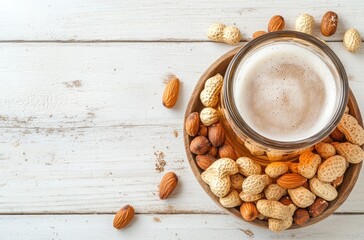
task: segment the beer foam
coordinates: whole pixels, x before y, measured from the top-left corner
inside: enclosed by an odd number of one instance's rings
[[[277,141],[294,141],[306,139],[317,133],[325,127],[334,114],[336,101],[336,86],[334,76],[324,61],[308,49],[290,43],[266,45],[252,55],[244,62],[239,65],[236,72],[236,79],[233,92],[237,110],[243,119],[254,131],[267,138]]]

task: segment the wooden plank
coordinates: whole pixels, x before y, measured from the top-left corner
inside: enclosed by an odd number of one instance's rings
[[[139,213],[221,213],[221,211],[200,187],[192,173],[185,156],[180,126],[172,125],[168,126],[158,126],[83,128],[56,130],[50,129],[0,129],[1,144],[2,148],[0,156],[0,213],[110,213],[116,210],[122,205],[129,203],[134,205]],[[170,199],[163,201],[159,200],[157,189],[163,173],[158,173],[155,168],[157,156],[161,152],[165,154],[163,158],[166,162],[165,171],[175,171],[179,178],[179,185],[175,192]],[[347,202],[337,211],[342,212],[364,212],[364,177],[362,173],[356,185]],[[174,129],[178,132],[179,136],[174,138]]]
[[[137,215],[130,226],[122,230],[118,231],[112,227],[113,215],[56,215],[50,216],[46,215],[36,216],[0,216],[0,239],[34,240],[63,239],[71,240],[75,239],[79,240],[126,239],[130,240],[149,239],[156,239],[161,240],[166,239],[176,239],[180,240],[187,239],[216,240],[224,238],[233,239],[303,239],[316,240],[327,239],[364,239],[364,231],[362,227],[362,221],[363,215],[334,215],[323,221],[312,226],[297,230],[288,230],[278,234],[259,228],[225,215],[197,214],[199,215]]]
[[[182,124],[182,120],[187,103],[194,87],[202,73],[214,60],[233,47],[212,43],[165,43],[83,44],[38,44],[30,43],[18,44],[2,43],[0,47],[0,67],[1,94],[0,103],[0,127],[45,128],[63,128],[128,125]],[[356,54],[349,54],[343,47],[341,43],[329,43],[343,61],[350,79],[350,84],[357,99],[362,112],[364,112],[364,85],[362,77],[362,67],[364,63],[364,50]],[[180,77],[182,83],[179,100],[174,110],[166,110],[161,103],[161,97],[164,86],[163,80],[168,73],[173,73]]]
[[[0,155],[0,213],[110,213],[125,203],[132,203],[140,213],[221,213],[220,209],[212,203],[194,178],[186,160],[181,136],[184,110],[191,92],[199,76],[208,65],[231,47],[212,43],[186,43],[60,44],[4,44],[0,45],[0,80],[2,84],[0,103],[0,132],[2,148]],[[364,113],[364,85],[362,81],[363,52],[353,55],[346,52],[339,43],[330,43],[346,65],[354,92]],[[155,193],[162,174],[155,171],[155,154],[159,151],[165,152],[167,164],[164,169],[176,171],[182,181],[174,196],[166,201],[160,201]],[[164,85],[162,79],[167,71],[177,74],[182,80],[181,96],[175,110],[167,110],[162,107],[161,96]],[[363,176],[361,176],[353,192],[345,204],[340,208],[339,212],[364,212],[363,198],[364,194]]]
[[[176,2],[167,0],[149,1],[129,1],[107,0],[109,1],[83,0],[75,1],[71,0],[59,1],[55,0],[41,1],[17,0],[18,1],[5,0],[0,3],[0,25],[1,33],[0,40],[21,40],[50,41],[61,40],[65,41],[72,40],[112,40],[123,41],[127,40],[150,41],[191,41],[207,41],[205,33],[210,24],[217,22],[222,22],[226,24],[236,24],[241,30],[246,38],[250,38],[255,31],[265,29],[271,16],[280,14],[285,17],[287,24],[287,29],[293,29],[295,20],[298,15],[307,12],[315,17],[317,30],[323,14],[329,10],[337,12],[340,19],[338,31],[330,40],[342,40],[344,30],[352,26],[358,29],[364,35],[364,20],[361,16],[364,9],[364,2],[360,0],[353,0],[349,2],[344,2],[339,0],[323,1],[305,1],[298,4],[288,0],[283,0],[278,4],[274,1],[221,1],[193,0]]]

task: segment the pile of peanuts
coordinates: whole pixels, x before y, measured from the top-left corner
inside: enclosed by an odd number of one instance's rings
[[[287,229],[294,223],[298,225],[304,225],[324,212],[329,205],[338,195],[337,189],[343,181],[346,169],[352,164],[360,163],[364,158],[364,152],[361,147],[364,143],[364,130],[350,113],[348,108],[334,132],[323,141],[302,152],[297,160],[293,162],[285,162],[278,160],[283,158],[275,153],[276,159],[264,168],[249,157],[239,155],[227,141],[225,131],[220,122],[220,114],[217,108],[219,101],[219,96],[224,76],[217,74],[206,81],[203,90],[200,95],[200,99],[204,107],[200,112],[193,112],[187,118],[185,124],[185,130],[192,140],[190,144],[190,151],[195,154],[196,164],[203,170],[201,177],[210,188],[212,193],[219,198],[220,204],[226,208],[240,208],[241,215],[247,221],[253,221],[257,218],[268,222],[268,226],[271,231],[277,232]],[[250,147],[251,155],[259,155],[260,153],[257,149]]]

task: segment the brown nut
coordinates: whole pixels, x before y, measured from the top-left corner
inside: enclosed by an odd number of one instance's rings
[[[186,131],[189,136],[196,136],[199,130],[200,125],[199,118],[199,114],[198,112],[194,112],[190,114],[189,115],[186,120],[185,127]]]
[[[126,205],[120,209],[115,215],[114,217],[113,224],[114,228],[119,229],[119,230],[127,226],[132,220],[134,216],[135,212],[133,207],[129,205]]]
[[[230,158],[234,160],[238,159],[237,158],[237,156],[235,152],[235,151],[232,146],[228,144],[225,144],[219,148],[219,154],[220,158]]]
[[[286,195],[286,196],[281,197],[279,201],[280,202],[285,205],[288,206],[291,204],[293,204],[293,203],[289,196]]]
[[[335,34],[337,28],[338,22],[338,16],[335,12],[329,11],[324,14],[324,15],[321,22],[321,33],[325,36],[327,37],[332,35]]]
[[[199,136],[203,136],[207,137],[208,133],[208,129],[204,124],[200,123],[198,134]]]
[[[334,142],[343,142],[345,140],[345,136],[344,133],[342,133],[338,128],[334,128],[336,129],[330,134],[330,136]]]
[[[328,206],[328,202],[321,198],[316,198],[316,199],[313,204],[309,207],[309,215],[314,218],[318,216],[325,211]]]
[[[306,178],[301,175],[297,173],[288,173],[281,176],[277,179],[277,183],[282,187],[286,189],[289,189],[296,188],[303,185],[306,181],[307,183],[307,178]]]
[[[258,217],[259,213],[256,207],[255,203],[249,202],[244,202],[240,207],[240,212],[242,216],[245,220],[250,222],[255,220]]]
[[[212,146],[211,145],[206,153],[210,155],[215,158],[216,158],[218,153],[218,149],[216,147]]]
[[[163,93],[162,100],[163,105],[167,108],[172,108],[176,103],[178,98],[179,90],[179,80],[177,77],[173,76],[168,82]]]
[[[162,179],[159,186],[159,195],[160,199],[167,199],[174,190],[176,187],[178,182],[178,178],[174,172],[169,172],[165,174]]]
[[[283,30],[284,26],[285,26],[285,22],[283,17],[279,15],[274,15],[270,20],[268,26],[268,32],[271,32]]]
[[[190,149],[192,153],[197,154],[203,154],[207,152],[208,151],[211,144],[207,138],[203,136],[197,136],[191,141],[190,145]]]
[[[337,177],[336,179],[331,182],[332,186],[335,188],[339,187],[342,183],[344,178],[344,175]]]
[[[199,167],[203,170],[206,170],[212,163],[216,161],[216,159],[210,155],[208,154],[200,154],[196,156],[196,162]]]
[[[257,31],[253,33],[253,39],[254,39],[263,35],[267,33],[266,31]]]
[[[220,123],[218,123],[213,125],[208,128],[208,138],[213,146],[215,147],[219,147],[223,145],[226,139],[226,134],[224,129]]]
[[[305,209],[297,209],[294,214],[293,219],[294,223],[298,225],[305,225],[310,219],[310,217],[308,211]]]

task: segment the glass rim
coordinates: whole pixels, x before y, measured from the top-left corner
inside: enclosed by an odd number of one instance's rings
[[[239,131],[246,137],[263,146],[270,149],[283,150],[291,150],[309,147],[319,142],[331,133],[336,127],[340,121],[345,111],[348,100],[349,86],[346,72],[342,63],[335,53],[321,40],[311,35],[295,31],[278,31],[265,34],[251,41],[238,51],[229,64],[224,79],[222,94],[224,96],[222,100],[228,113],[236,128]],[[321,49],[324,55],[330,59],[338,74],[341,88],[339,94],[341,94],[338,101],[338,107],[331,118],[331,119],[322,130],[307,138],[295,141],[281,141],[273,140],[263,136],[255,131],[243,120],[238,111],[233,98],[233,83],[235,71],[243,58],[248,53],[256,46],[275,39],[283,39],[285,38],[297,39],[301,41],[305,41]]]

